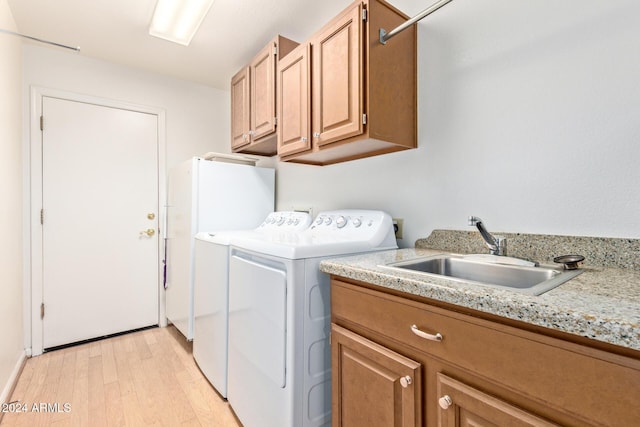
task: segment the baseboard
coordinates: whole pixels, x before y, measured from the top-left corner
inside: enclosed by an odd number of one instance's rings
[[[20,375],[25,365],[27,359],[25,351],[21,351],[19,355],[15,366],[11,373],[5,386],[0,395],[0,404],[8,403],[11,396],[14,390]],[[0,411],[0,421],[1,423],[4,412]]]

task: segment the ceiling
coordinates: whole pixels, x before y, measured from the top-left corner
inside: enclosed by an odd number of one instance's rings
[[[191,44],[187,47],[156,38],[148,35],[148,28],[155,6],[155,0],[7,0],[20,33],[66,45],[82,47],[79,54],[200,83],[226,90],[232,75],[252,58],[270,39],[279,34],[297,41],[304,41],[339,12],[350,4],[352,0],[216,0]],[[417,11],[428,2],[416,1]],[[404,11],[410,14],[416,11]]]

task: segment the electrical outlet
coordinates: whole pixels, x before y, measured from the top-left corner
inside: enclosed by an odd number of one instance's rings
[[[396,239],[402,239],[403,237],[403,226],[404,220],[400,218],[393,218],[393,224],[395,232]]]

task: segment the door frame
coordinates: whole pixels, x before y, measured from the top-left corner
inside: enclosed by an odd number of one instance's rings
[[[157,115],[158,153],[158,211],[160,228],[158,250],[158,260],[164,259],[164,240],[166,232],[166,113],[164,109],[54,89],[32,86],[30,90],[29,121],[29,155],[25,162],[30,183],[26,186],[28,194],[28,205],[29,219],[25,252],[25,266],[24,319],[25,351],[28,356],[36,356],[43,353],[43,322],[40,316],[40,308],[43,298],[43,231],[40,219],[43,198],[42,177],[43,154],[42,149],[42,133],[40,129],[40,118],[42,114],[43,97],[48,97],[149,114]],[[158,262],[158,302],[159,326],[166,326],[165,297],[163,286],[163,271],[162,262]]]

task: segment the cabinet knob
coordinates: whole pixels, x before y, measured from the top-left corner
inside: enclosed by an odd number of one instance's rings
[[[256,133],[255,132],[254,130],[250,130],[249,133],[250,136],[252,136]]]
[[[320,136],[320,132],[314,132],[313,135],[314,138],[319,138]]]
[[[306,138],[308,137],[301,137],[301,142],[306,143],[308,139]]]
[[[439,399],[438,402],[440,407],[444,410],[448,409],[453,403],[452,399],[447,395],[445,395]]]
[[[403,388],[407,388],[408,386],[412,384],[412,378],[409,376],[405,376],[400,378],[400,383]]]
[[[245,134],[242,135],[244,141],[246,141],[248,139],[249,135],[245,133]]]

